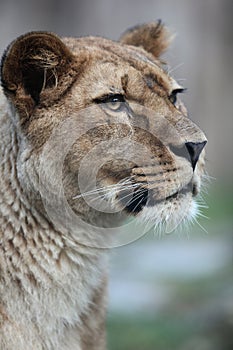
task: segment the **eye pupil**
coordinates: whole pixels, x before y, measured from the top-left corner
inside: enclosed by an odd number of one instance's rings
[[[119,95],[108,96],[105,101],[102,102],[109,103],[114,103],[112,104],[117,103],[124,102],[124,96],[119,94]]]
[[[117,98],[115,98],[110,101],[106,103],[108,103],[113,106],[115,106],[121,103]]]

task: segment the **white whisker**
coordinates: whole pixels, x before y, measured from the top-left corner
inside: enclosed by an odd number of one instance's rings
[[[127,206],[133,198],[133,202],[134,201],[137,200],[142,194],[142,193],[139,189],[138,194],[136,191],[133,195],[133,193],[130,193],[121,198],[120,197],[121,201],[126,198],[130,196],[132,197],[132,198],[131,198],[127,201],[125,206]],[[135,195],[136,193],[136,196],[134,197],[131,196]]]
[[[209,208],[209,206],[202,204],[198,203],[198,208],[210,209]]]
[[[210,182],[211,181],[215,181],[218,179],[212,176],[207,174],[207,173],[202,175],[202,179],[207,180]]]
[[[124,190],[131,188],[137,187],[141,184],[135,184],[127,185],[126,187],[126,181],[125,183],[110,185],[104,187],[100,187],[93,190],[88,191],[80,194],[73,197],[73,199],[77,199],[82,197],[89,196],[96,194],[98,194],[102,192],[104,192],[108,193],[110,189],[111,190],[119,190],[126,189]],[[122,187],[125,186],[124,188]]]
[[[134,208],[133,211],[134,212],[135,212],[137,207],[141,204],[144,199],[144,197],[141,198],[141,199]]]
[[[200,212],[199,211],[197,215],[199,216],[197,217],[201,217],[205,219],[210,220],[210,217],[207,216]]]
[[[201,225],[197,219],[198,218],[194,218],[195,223],[207,234],[208,234],[208,231]],[[198,215],[199,215],[199,214],[198,213]]]

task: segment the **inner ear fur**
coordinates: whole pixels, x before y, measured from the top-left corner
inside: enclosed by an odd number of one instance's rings
[[[16,39],[8,48],[3,56],[1,64],[1,75],[2,85],[5,93],[16,99],[15,104],[21,99],[32,99],[34,104],[38,104],[40,100],[40,96],[42,92],[61,85],[61,76],[68,72],[74,59],[72,54],[59,37],[51,33],[45,32],[31,32]]]
[[[159,21],[151,23],[139,25],[135,27],[129,29],[121,36],[120,41],[124,44],[145,48],[143,49],[155,56],[158,59],[162,53],[166,50],[170,43],[172,38],[168,30],[160,20]]]

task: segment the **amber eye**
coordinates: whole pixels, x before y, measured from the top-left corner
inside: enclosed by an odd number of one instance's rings
[[[115,94],[113,95],[108,95],[96,100],[96,101],[94,102],[103,104],[103,106],[111,110],[112,111],[117,112],[122,111],[125,105],[125,99],[123,95],[119,94]]]
[[[170,95],[169,98],[170,102],[174,105],[176,105],[177,100],[177,96],[179,93],[183,93],[186,89],[184,88],[180,88],[178,89],[174,89]]]

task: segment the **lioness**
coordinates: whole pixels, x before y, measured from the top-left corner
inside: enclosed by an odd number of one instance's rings
[[[0,279],[0,350],[60,349],[93,350],[105,349],[105,324],[107,265],[106,258],[109,247],[126,242],[124,235],[118,237],[117,226],[121,226],[126,218],[134,218],[156,226],[164,223],[166,230],[172,231],[180,222],[194,218],[198,210],[194,197],[199,193],[204,166],[204,156],[202,151],[206,143],[206,137],[198,127],[188,119],[186,109],[177,96],[185,90],[167,73],[160,57],[170,42],[168,30],[159,22],[135,27],[126,32],[118,42],[97,37],[75,38],[60,38],[49,32],[31,32],[16,39],[8,48],[3,56],[1,66],[0,119]]]

